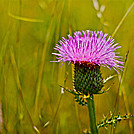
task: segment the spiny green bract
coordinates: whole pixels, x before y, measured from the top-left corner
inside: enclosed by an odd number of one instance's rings
[[[82,64],[75,64],[74,67],[74,87],[77,92],[80,92],[86,95],[91,94],[97,94],[99,90],[100,91],[102,89],[103,85],[103,81],[100,71],[100,67],[97,65],[82,66],[84,65]]]
[[[110,117],[107,117],[107,116],[101,121],[97,124],[98,129],[99,128],[103,127],[107,127],[109,125],[116,125],[118,121],[119,123],[121,120],[125,120],[128,119],[134,115],[127,114],[125,115],[121,115],[113,116],[115,115],[111,113]]]
[[[120,115],[114,116],[113,112],[112,114],[111,112],[110,117],[106,116],[103,120],[98,123],[97,126],[98,128],[105,127],[106,128],[111,125],[114,125],[114,128],[117,124],[117,123],[123,120],[126,120],[130,118],[131,117],[133,117],[133,115],[129,114],[124,115]],[[87,130],[84,130],[83,133],[86,134],[91,134],[91,132]]]

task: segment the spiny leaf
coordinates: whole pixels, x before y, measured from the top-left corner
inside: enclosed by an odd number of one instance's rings
[[[129,117],[133,117],[133,115],[128,114],[130,115],[127,114],[123,115],[119,115],[119,114],[116,116],[114,116],[113,112],[112,114],[111,112],[110,117],[106,116],[104,116],[104,119],[97,124],[98,129],[99,128],[103,127],[107,128],[108,126],[109,124],[109,126],[112,125],[116,126],[117,122],[121,122],[119,121],[124,120],[131,118]],[[83,133],[86,134],[91,134],[91,132],[87,130],[84,130]]]
[[[59,85],[61,88],[74,95],[82,95],[82,94],[75,91],[76,90],[71,90],[60,85]]]
[[[83,106],[87,106],[86,98],[88,97],[85,97],[84,98],[83,94],[80,93],[75,90],[71,90],[63,87],[64,86],[59,85],[61,88],[74,95],[75,95],[75,99],[77,103],[78,101],[78,103]],[[91,96],[87,96],[89,97]]]
[[[129,114],[121,115],[118,114],[117,116],[114,116],[113,112],[112,114],[111,112],[110,117],[105,116],[103,120],[98,123],[97,126],[99,128],[104,127],[108,127],[108,125],[114,125],[114,127],[117,123],[118,122],[122,121],[120,120],[124,120],[128,119],[134,115],[129,115],[131,114],[127,115]]]

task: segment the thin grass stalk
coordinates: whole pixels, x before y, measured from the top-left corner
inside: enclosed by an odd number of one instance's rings
[[[122,18],[121,20],[115,29],[112,35],[112,37],[115,35],[122,24],[125,19],[128,15],[129,13],[132,9],[134,5],[134,1],[130,6],[125,14]]]
[[[64,92],[65,91],[61,91],[61,92],[58,104],[56,110],[56,111],[53,118],[51,126],[51,133],[53,133],[53,128],[56,118],[57,115],[61,104],[62,99]],[[66,87],[66,83],[68,76],[67,72],[64,80],[64,87]],[[62,90],[62,89],[61,88],[61,90]]]
[[[24,109],[26,112],[29,120],[34,131],[34,132],[39,134],[40,133],[38,129],[36,127],[33,122],[30,114],[28,110],[24,101],[23,94],[22,95],[22,90],[19,77],[18,70],[15,58],[13,50],[13,49],[11,46],[10,53],[11,61],[13,68],[15,75],[16,73],[15,77],[18,91],[20,99]]]
[[[115,35],[121,26],[125,19],[128,15],[132,9],[134,5],[134,2],[132,2],[132,3],[125,14],[124,15],[115,29],[112,35],[112,37]],[[114,114],[116,110],[117,111],[119,111],[115,109],[119,109],[117,107],[117,103],[119,108],[119,98],[118,98],[120,94],[121,90],[120,91],[122,80],[124,78],[121,77],[121,79],[119,85],[116,99],[114,107]],[[115,134],[113,133],[115,133],[115,130],[113,126],[111,128],[111,133]],[[123,73],[120,75],[122,76],[125,77],[123,75],[125,74]],[[128,50],[128,52],[129,52],[129,51]],[[127,57],[127,56],[126,55],[126,57]],[[125,60],[125,62],[126,62],[126,61]]]
[[[57,0],[56,0],[55,5],[52,11],[52,15],[49,26],[47,31],[46,38],[43,50],[41,60],[41,64],[39,73],[38,78],[37,86],[35,100],[35,111],[38,111],[38,105],[39,97],[41,86],[43,74],[45,62],[46,52],[49,40],[51,28],[52,28],[54,21],[54,17],[56,13],[55,12],[56,7],[57,9],[57,4],[58,4]]]

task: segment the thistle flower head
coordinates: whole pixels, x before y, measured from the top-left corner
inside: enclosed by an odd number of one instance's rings
[[[109,68],[113,67],[116,71],[116,68],[120,68],[119,69],[123,68],[123,63],[120,56],[117,56],[115,50],[121,47],[120,45],[119,47],[117,42],[115,45],[114,39],[110,37],[112,36],[106,37],[109,35],[107,34],[103,34],[103,32],[101,31],[92,31],[86,30],[88,31],[76,32],[74,33],[74,37],[72,37],[69,35],[68,34],[68,39],[66,39],[63,37],[62,36],[62,40],[59,41],[59,44],[56,44],[55,50],[59,51],[59,53],[51,53],[55,55],[56,55],[58,60],[57,62],[63,62],[67,61],[75,63],[73,64],[77,63],[82,64],[80,63],[96,64],[100,66],[101,65],[103,65]]]
[[[114,44],[114,39],[110,37],[112,36],[107,37],[108,33],[103,35],[102,31],[97,31],[92,31],[86,30],[88,31],[76,32],[74,33],[74,37],[69,36],[68,34],[68,39],[62,38],[63,39],[59,41],[59,46],[57,43],[55,48],[53,48],[60,52],[58,53],[52,53],[57,56],[58,61],[56,62],[63,62],[68,61],[73,63],[74,65],[74,87],[76,91],[86,95],[93,94],[97,94],[102,88],[104,84],[103,81],[100,70],[100,65],[103,65],[109,68],[113,67],[117,72],[116,68],[122,69],[123,67],[123,63],[121,60],[120,56],[117,56],[115,50],[119,48],[118,43]]]

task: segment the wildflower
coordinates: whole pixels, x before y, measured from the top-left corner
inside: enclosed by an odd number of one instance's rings
[[[106,66],[107,67],[111,69],[112,66],[117,72],[116,68],[117,69],[122,69],[123,67],[123,63],[121,60],[121,56],[117,56],[115,50],[121,47],[122,46],[118,46],[118,43],[114,44],[114,40],[110,35],[107,39],[108,34],[104,34],[104,36],[102,31],[92,31],[86,30],[88,31],[76,32],[74,33],[74,37],[69,36],[68,34],[68,39],[62,38],[63,39],[59,41],[59,44],[56,44],[55,50],[59,51],[59,53],[51,53],[55,55],[56,55],[58,60],[57,62],[63,62],[69,61],[69,63],[73,62],[74,66],[74,86],[76,90],[86,95],[90,94],[94,94],[101,90],[103,86],[103,80],[100,71],[100,65]]]

